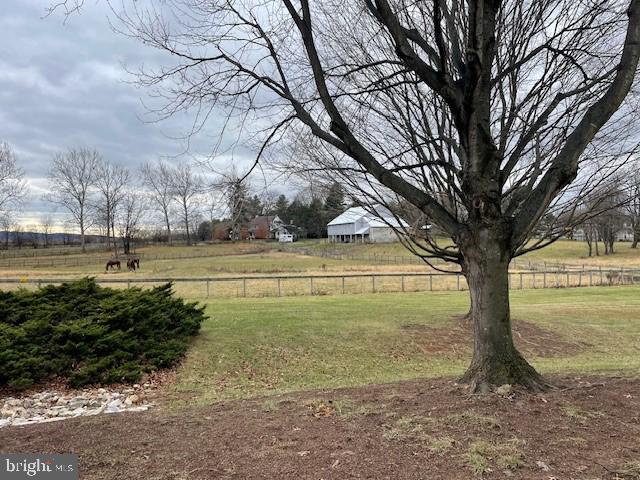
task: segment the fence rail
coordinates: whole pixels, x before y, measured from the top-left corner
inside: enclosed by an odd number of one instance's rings
[[[360,261],[368,263],[377,264],[416,265],[425,265],[424,261],[416,256],[406,255],[355,254],[341,251],[337,249],[318,249],[298,247],[283,247],[282,251],[286,252],[331,259],[342,260]],[[607,270],[617,269],[619,267],[607,266],[590,265],[586,263],[578,264],[569,264],[556,262],[538,261],[527,260],[523,258],[516,258],[512,260],[510,265],[511,269],[527,271],[551,272],[578,271],[587,272],[591,270],[600,270],[600,268]],[[443,260],[437,259],[429,259],[430,263],[437,265],[451,265]]]
[[[412,273],[334,274],[303,276],[249,276],[227,277],[127,278],[106,278],[96,279],[97,283],[123,288],[150,286],[173,282],[177,295],[187,298],[244,297],[266,297],[371,293],[438,291],[462,291],[468,289],[464,275],[457,273]],[[565,271],[542,272],[534,271],[509,273],[510,289],[571,288],[597,286],[631,285],[640,283],[640,270],[618,269],[612,270]],[[31,288],[68,282],[69,278],[0,278],[0,289],[23,288]]]

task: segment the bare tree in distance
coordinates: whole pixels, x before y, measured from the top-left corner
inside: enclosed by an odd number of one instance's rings
[[[142,167],[141,171],[143,178],[143,182],[149,193],[151,208],[157,211],[161,214],[166,230],[168,243],[172,246],[172,230],[171,226],[172,206],[174,202],[173,187],[173,168],[164,162],[159,161],[155,163],[145,163]]]
[[[120,203],[123,199],[128,186],[130,174],[128,170],[121,166],[103,160],[99,163],[96,175],[96,188],[98,193],[95,207],[98,214],[98,219],[105,228],[108,249],[113,245],[115,255],[117,256],[117,246],[115,229],[116,213]]]
[[[192,241],[191,234],[192,226],[192,222],[199,208],[199,203],[200,197],[204,190],[204,183],[201,176],[193,172],[191,165],[187,164],[181,164],[173,169],[171,187],[174,199],[179,206],[180,214],[185,231],[187,244],[191,245]]]
[[[463,378],[473,391],[484,392],[496,385],[517,384],[538,391],[549,385],[517,351],[512,339],[508,284],[509,260],[553,241],[529,243],[539,220],[551,209],[560,209],[593,178],[600,182],[601,174],[589,168],[591,158],[606,157],[614,162],[634,147],[632,105],[622,105],[632,86],[640,55],[640,0],[555,0],[469,0],[465,2],[406,2],[399,0],[364,0],[349,2],[334,0],[284,0],[269,2],[173,0],[152,6],[135,2],[116,14],[124,32],[168,54],[166,69],[140,72],[140,84],[158,91],[167,103],[157,113],[164,118],[192,107],[204,118],[215,109],[226,109],[230,118],[240,118],[243,125],[267,125],[259,158],[270,143],[306,140],[318,150],[304,170],[331,175],[352,183],[369,206],[396,197],[411,203],[453,240],[453,249],[426,237],[407,245],[427,261],[441,259],[460,266],[469,284],[474,331],[474,357]]]
[[[39,228],[42,235],[43,243],[43,248],[48,248],[50,245],[50,235],[52,232],[54,222],[51,214],[46,214],[41,217],[39,224]]]
[[[140,224],[143,216],[148,207],[147,199],[138,192],[130,190],[124,191],[118,206],[117,215],[116,215],[119,234],[123,244],[124,255],[128,255],[132,253],[132,241],[140,232]]]
[[[11,230],[12,230],[15,223],[15,219],[12,214],[4,212],[0,217],[0,225],[4,233],[3,244],[3,249],[9,249],[10,237]]]
[[[624,181],[626,189],[627,200],[624,207],[626,211],[628,220],[633,233],[631,248],[636,249],[639,241],[640,241],[640,175],[636,170],[628,174]]]
[[[63,153],[57,153],[53,157],[49,173],[49,193],[45,198],[62,207],[68,212],[74,225],[80,230],[82,252],[85,251],[85,238],[86,232],[93,222],[91,215],[92,196],[95,190],[99,166],[102,161],[102,157],[97,151],[86,148],[75,148]]]
[[[24,172],[18,167],[15,153],[12,147],[5,141],[0,144],[0,212],[9,212],[16,209],[23,201],[27,193],[27,186],[24,180]]]
[[[226,205],[226,215],[229,219],[231,225],[230,238],[233,241],[241,239],[241,227],[246,224],[251,220],[248,215],[247,208],[249,200],[249,187],[247,178],[239,176],[235,167],[232,167],[229,172],[221,174],[214,184],[213,188],[218,191],[223,203]]]

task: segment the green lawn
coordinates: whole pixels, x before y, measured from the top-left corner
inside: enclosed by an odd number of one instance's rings
[[[343,387],[424,377],[461,375],[470,358],[471,350],[467,347],[432,354],[424,351],[423,340],[402,325],[438,327],[444,329],[427,335],[442,336],[453,323],[452,316],[465,313],[468,307],[468,294],[456,292],[358,295],[251,299],[218,299],[208,304],[207,311],[211,318],[207,320],[178,374],[177,390],[180,398],[202,403],[210,403],[229,398],[246,397],[306,389]],[[640,364],[640,287],[602,287],[597,288],[539,290],[512,292],[513,316],[558,334],[559,338],[571,343],[578,340],[587,344],[579,353],[549,357],[528,357],[543,373],[561,372],[638,371]]]

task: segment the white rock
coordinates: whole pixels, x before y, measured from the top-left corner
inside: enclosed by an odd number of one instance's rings
[[[46,418],[40,421],[39,423],[46,423],[58,421],[64,420],[64,418],[59,417],[55,417],[53,418]]]
[[[68,402],[68,407],[72,409],[76,409],[80,407],[84,407],[86,405],[87,401],[86,399],[80,398],[74,398]]]
[[[11,425],[12,421],[9,419],[0,419],[0,428]]]

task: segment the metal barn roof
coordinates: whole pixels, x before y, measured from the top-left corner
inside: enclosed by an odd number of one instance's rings
[[[342,225],[355,223],[363,218],[366,219],[369,228],[384,227],[392,226],[393,227],[408,227],[409,225],[404,220],[396,218],[387,208],[379,205],[374,207],[374,208],[378,215],[373,214],[362,207],[354,207],[350,208],[329,222],[328,226]],[[383,221],[380,217],[384,219]]]

